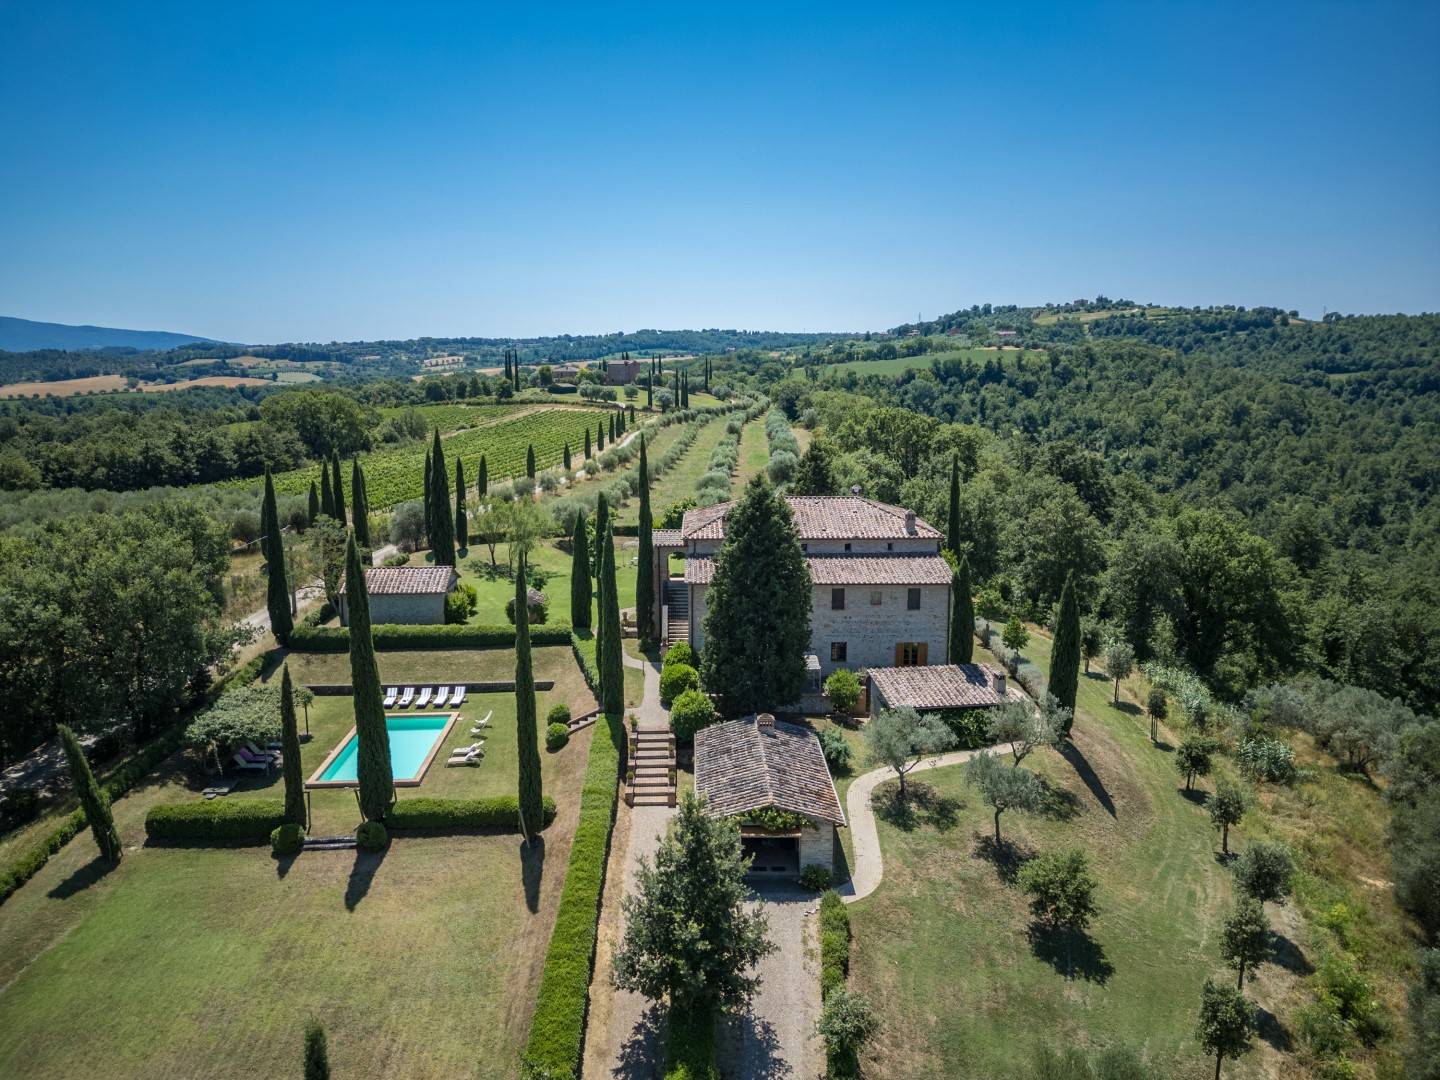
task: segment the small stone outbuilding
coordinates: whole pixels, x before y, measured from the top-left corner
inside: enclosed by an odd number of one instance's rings
[[[375,624],[443,624],[445,619],[445,598],[454,586],[457,576],[453,568],[447,566],[368,568],[365,572],[371,622]],[[346,584],[342,582],[338,605],[341,625],[348,625],[348,613],[346,601]]]
[[[738,819],[745,853],[752,857],[751,874],[796,877],[804,866],[817,864],[834,873],[836,828],[846,826],[845,817],[817,736],[808,728],[774,720],[770,713],[717,724],[701,729],[695,736],[695,788],[711,817]]]
[[[873,719],[886,709],[909,706],[919,712],[946,712],[991,708],[1008,700],[1029,701],[1022,689],[1009,683],[1003,670],[989,665],[969,664],[912,667],[885,667],[869,669],[869,716]]]

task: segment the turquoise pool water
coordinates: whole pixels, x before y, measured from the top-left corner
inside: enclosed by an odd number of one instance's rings
[[[413,780],[417,778],[427,757],[449,722],[449,714],[421,714],[402,716],[389,716],[386,721],[394,780]],[[337,755],[317,779],[322,782],[358,782],[357,764],[358,741],[353,732]]]

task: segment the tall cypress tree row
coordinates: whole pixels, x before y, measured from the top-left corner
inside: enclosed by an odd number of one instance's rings
[[[959,486],[958,454],[952,456],[947,527],[947,537],[946,546],[957,558],[960,554]]]
[[[343,524],[347,522],[347,511],[339,456],[337,451],[332,451],[331,462],[332,477],[331,482],[333,504],[336,518]]]
[[[367,564],[373,564],[373,555],[369,516],[368,493],[362,468],[358,458],[352,460],[351,486],[352,490],[352,513],[355,532],[358,544],[365,550],[364,558]]]
[[[435,533],[435,522],[433,510],[433,466],[431,450],[427,446],[424,469],[423,494],[424,520],[426,529],[427,543],[433,550]]]
[[[1080,616],[1072,573],[1067,574],[1060,598],[1055,628],[1048,690],[1058,703],[1071,711],[1072,722],[1076,699],[1081,661]],[[1069,735],[1068,724],[1064,734]]]
[[[639,639],[646,643],[654,641],[656,636],[653,612],[656,587],[653,563],[653,523],[650,498],[646,442],[643,432],[639,437],[639,493],[638,564],[636,603],[637,628]]]
[[[488,495],[488,473],[486,456],[482,454],[480,459],[477,483],[477,495],[482,498]]]
[[[290,609],[290,596],[286,572],[284,542],[280,531],[273,480],[268,466],[264,475],[264,493],[262,507],[262,552],[267,568],[267,609],[274,637],[282,645],[287,645],[293,629],[293,620]]]
[[[539,758],[536,704],[529,631],[528,594],[525,556],[523,550],[518,561],[515,600],[516,656],[515,670],[518,768],[518,793],[520,828],[527,841],[540,832],[543,825],[541,763]]]
[[[600,624],[601,630],[597,645],[597,667],[600,673],[602,707],[608,715],[616,716],[624,711],[624,687],[621,630],[613,543],[607,529],[602,576]]]
[[[320,485],[320,499],[321,511],[325,516],[335,517],[328,464],[322,460],[321,466]]]
[[[462,459],[457,455],[455,483],[455,513],[454,520],[456,550],[468,549],[468,521],[466,499],[466,486],[464,478]]]
[[[450,501],[449,482],[438,427],[435,431],[432,455],[432,510],[435,520],[435,534],[432,538],[431,547],[435,565],[454,566],[456,561],[454,526]]]
[[[589,540],[583,510],[577,513],[572,545],[571,616],[572,627],[577,630],[589,630],[592,622],[592,587],[589,554]]]
[[[308,506],[307,510],[308,524],[313,524],[318,518],[322,512],[322,505],[317,491],[316,482],[312,480],[309,487]]]
[[[346,559],[346,602],[357,748],[358,795],[362,814],[366,820],[382,820],[394,799],[393,773],[383,705],[383,695],[374,652],[366,581],[353,531],[348,536]]]
[[[109,801],[97,782],[77,738],[68,726],[59,723],[56,726],[69,767],[74,792],[80,803],[101,855],[112,863],[119,863],[123,854],[123,847],[114,824]]]
[[[536,473],[536,462],[533,444],[527,445],[526,462],[526,474],[529,479],[535,479]]]
[[[952,576],[951,601],[950,664],[968,664],[973,662],[974,614],[972,588],[968,558],[962,554]]]
[[[302,827],[306,826],[306,818],[300,744],[291,677],[286,663],[282,669],[280,700],[282,756],[282,764],[285,792],[284,819]]]

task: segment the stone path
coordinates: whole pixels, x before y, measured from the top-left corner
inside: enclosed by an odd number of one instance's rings
[[[895,778],[895,772],[888,767],[874,770],[857,778],[849,788],[846,801],[847,818],[851,829],[854,858],[850,880],[837,890],[847,903],[865,898],[878,887],[883,877],[883,863],[874,814],[871,804],[875,789],[884,781]],[[946,753],[922,760],[906,776],[912,776],[918,772],[965,762],[981,750],[966,750]],[[996,752],[1010,753],[1011,744],[1001,744],[987,748]]]

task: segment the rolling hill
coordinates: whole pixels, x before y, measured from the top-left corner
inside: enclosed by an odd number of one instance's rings
[[[120,347],[139,349],[167,349],[189,344],[204,343],[214,340],[198,336],[162,331],[134,330],[84,325],[79,326],[28,320],[20,318],[0,316],[0,350],[18,352],[45,349],[75,350]]]

